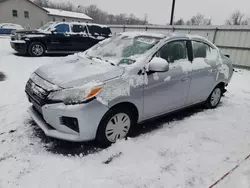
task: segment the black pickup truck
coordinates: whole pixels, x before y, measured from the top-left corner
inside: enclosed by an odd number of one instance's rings
[[[39,29],[35,30],[18,30],[11,34],[11,39],[10,43],[12,48],[18,52],[18,53],[37,57],[42,56],[46,53],[58,53],[69,54],[84,51],[101,41],[108,38],[112,35],[110,28],[106,26],[97,24],[89,23],[67,22],[49,22],[43,26]]]

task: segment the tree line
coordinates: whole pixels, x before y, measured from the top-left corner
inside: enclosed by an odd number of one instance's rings
[[[42,7],[58,9],[70,11],[79,12],[84,13],[89,16],[93,19],[95,23],[104,24],[110,24],[137,25],[144,25],[149,24],[147,18],[147,14],[145,14],[143,19],[141,19],[137,17],[133,14],[132,13],[128,15],[129,14],[122,13],[117,15],[111,14],[108,13],[102,10],[97,6],[96,5],[84,6],[80,6],[82,5],[76,6],[74,5],[70,2],[53,2],[50,0],[33,0],[35,1],[33,2]]]
[[[179,19],[174,22],[174,25],[212,25],[212,20],[211,18],[207,18],[202,14],[198,13],[197,15],[190,17],[192,18],[186,21],[182,18]],[[248,19],[244,14],[239,11],[235,11],[234,13],[230,15],[228,20],[225,21],[225,25],[248,25]]]
[[[42,7],[44,7],[64,10],[84,13],[92,18],[93,18],[94,22],[102,24],[106,24],[129,25],[153,25],[148,22],[148,16],[149,15],[145,14],[143,19],[137,17],[133,14],[127,14],[123,13],[116,15],[108,13],[102,10],[96,5],[82,6],[83,5],[76,6],[69,1],[67,2],[53,2],[50,0],[33,0],[35,1],[33,2]],[[206,18],[203,14],[199,13],[198,14],[193,16],[188,20],[184,20],[183,18],[177,19],[179,20],[174,21],[174,25],[212,25],[212,19],[210,18]],[[239,11],[235,11],[234,13],[229,16],[228,20],[225,21],[225,25],[247,25],[248,23],[247,18],[244,14]]]

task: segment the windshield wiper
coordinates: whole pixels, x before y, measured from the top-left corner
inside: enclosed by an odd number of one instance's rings
[[[115,64],[105,59],[103,59],[100,57],[93,57],[95,58],[109,63],[113,66],[117,66]]]

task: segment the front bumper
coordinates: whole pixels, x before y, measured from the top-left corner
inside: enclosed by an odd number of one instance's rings
[[[26,54],[27,52],[27,45],[26,41],[22,40],[13,40],[15,41],[10,41],[10,44],[13,49],[19,53]]]
[[[104,114],[108,111],[108,107],[96,100],[89,102],[90,103],[75,105],[68,106],[61,103],[43,105],[42,110],[42,114],[36,111],[33,106],[28,109],[28,111],[35,122],[44,132],[47,136],[59,139],[75,142],[79,142],[93,140],[95,139],[98,126]],[[78,120],[79,132],[77,132],[67,126],[63,125],[61,121],[62,116],[67,117],[73,117]]]

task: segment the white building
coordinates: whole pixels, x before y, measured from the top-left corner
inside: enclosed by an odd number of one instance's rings
[[[91,18],[85,14],[76,12],[67,11],[55,9],[47,8],[43,7],[47,12],[48,10],[48,20],[51,21],[66,21],[71,22],[69,21],[78,22],[92,22],[92,18]]]
[[[49,21],[72,21],[87,22],[91,22],[94,20],[93,19],[86,15],[82,13],[73,12],[53,9],[45,8],[39,6],[28,0],[0,0],[0,23],[12,23],[21,25],[25,28],[30,28],[34,29],[40,27]]]

